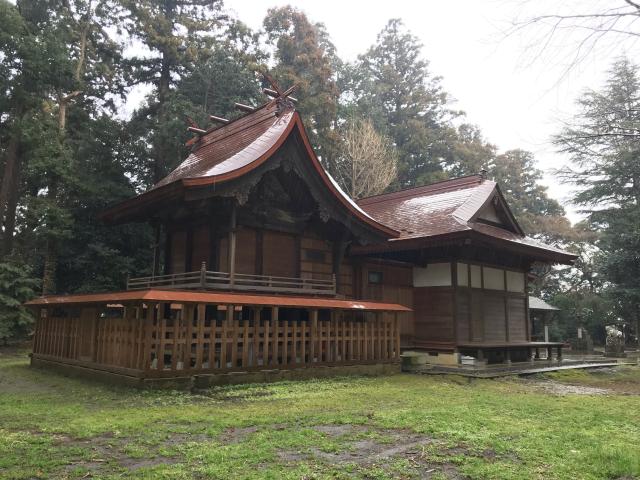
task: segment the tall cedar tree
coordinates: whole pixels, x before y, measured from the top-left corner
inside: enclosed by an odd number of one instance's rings
[[[174,95],[175,83],[194,71],[194,65],[200,61],[205,61],[210,56],[212,47],[221,32],[227,17],[222,13],[222,0],[120,0],[122,21],[130,39],[138,42],[142,53],[129,60],[131,71],[131,83],[138,85],[151,85],[153,89],[146,102],[134,115],[130,124],[131,131],[137,136],[137,163],[142,165],[135,173],[145,187],[158,181],[177,165],[185,154],[184,143],[187,137],[184,126],[185,115],[192,113],[188,103]]]
[[[640,343],[640,256],[640,167],[640,79],[638,75],[638,67],[625,57],[613,63],[608,80],[600,91],[588,91],[577,101],[581,112],[574,120],[572,125],[564,129],[554,140],[561,151],[570,155],[573,164],[561,172],[566,180],[578,187],[574,201],[585,208],[592,226],[601,232],[598,246],[601,252],[601,272],[610,284],[608,291],[617,314],[636,326],[636,335]]]
[[[546,237],[544,239],[551,242],[563,239],[569,234],[570,225],[565,216],[565,211],[557,201],[549,197],[547,193],[547,187],[541,185],[542,173],[536,166],[536,162],[532,153],[522,150],[510,150],[496,156],[490,171],[494,178],[501,187],[508,201],[511,208],[525,231],[529,234]]]
[[[263,23],[267,42],[273,49],[275,64],[273,68],[273,76],[283,89],[295,85],[299,86],[295,96],[300,100],[296,108],[303,116],[313,144],[325,167],[330,173],[335,174],[339,143],[339,137],[336,126],[339,94],[336,82],[336,70],[339,61],[336,55],[335,50],[323,25],[319,23],[312,23],[304,13],[289,6],[269,10]]]
[[[398,177],[393,187],[398,188],[424,184],[447,177],[442,164],[446,148],[444,142],[448,130],[449,120],[457,114],[447,107],[449,97],[442,89],[439,78],[431,75],[427,61],[422,58],[422,45],[416,37],[405,30],[400,19],[392,19],[378,35],[376,43],[352,65],[344,69],[344,99],[352,104],[349,108],[374,121],[377,130],[389,136],[395,144],[399,154]]]

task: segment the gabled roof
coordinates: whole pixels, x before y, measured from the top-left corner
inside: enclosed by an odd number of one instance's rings
[[[544,244],[526,236],[510,210],[497,184],[478,174],[444,181],[428,185],[362,199],[357,203],[372,217],[400,232],[400,236],[387,242],[392,248],[401,249],[403,244],[412,245],[421,240],[473,235],[499,242],[506,246],[517,247],[552,257],[558,261],[572,261],[575,256],[558,248]],[[489,207],[499,216],[499,222],[494,222],[482,217]]]
[[[182,200],[187,189],[205,186],[215,186],[240,177],[254,170],[269,160],[292,134],[297,134],[307,154],[302,160],[310,163],[326,189],[352,217],[384,238],[397,237],[399,233],[371,217],[340,189],[337,184],[324,169],[312,148],[300,116],[285,99],[276,99],[259,107],[254,111],[218,128],[211,129],[201,135],[193,145],[191,153],[177,168],[146,192],[112,207],[101,215],[104,220],[116,223],[142,219],[161,202],[176,201]]]

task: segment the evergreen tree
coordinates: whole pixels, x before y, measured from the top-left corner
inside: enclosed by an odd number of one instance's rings
[[[175,95],[175,83],[194,71],[194,65],[199,62],[205,62],[211,54],[211,48],[220,37],[227,19],[222,10],[222,0],[119,0],[122,8],[120,12],[122,22],[130,38],[140,43],[143,53],[127,61],[131,70],[131,84],[152,86],[153,90],[145,103],[134,115],[130,124],[131,131],[137,138],[139,169],[143,184],[147,186],[158,181],[171,171],[182,159],[185,153],[184,144],[186,137],[184,126],[184,116],[193,113],[183,99]]]
[[[547,193],[547,187],[541,186],[542,173],[536,166],[535,158],[532,153],[522,150],[511,150],[496,156],[490,171],[494,178],[500,186],[511,208],[525,231],[529,234],[535,235],[551,242],[559,240],[570,235],[570,222],[566,219],[564,209],[557,201],[549,197]]]
[[[323,24],[311,22],[304,13],[290,6],[269,9],[263,23],[267,43],[273,50],[273,59],[275,63],[273,70],[273,77],[283,89],[294,85],[298,86],[295,96],[300,100],[296,108],[303,116],[309,135],[318,155],[330,173],[335,173],[340,139],[336,128],[339,95],[336,79],[336,69],[339,63],[334,47]]]
[[[348,108],[359,111],[361,115],[372,119],[377,129],[392,139],[399,153],[398,176],[395,187],[405,187],[427,183],[446,177],[442,162],[446,149],[445,140],[448,133],[449,121],[458,114],[448,109],[449,98],[440,85],[440,79],[431,75],[427,61],[422,59],[422,45],[416,37],[405,30],[400,19],[392,19],[379,34],[376,42],[355,64],[344,70],[344,98],[351,104]]]
[[[578,101],[581,112],[574,120],[573,125],[566,128],[554,139],[561,151],[570,155],[572,165],[561,171],[565,179],[577,187],[576,202],[584,207],[591,224],[601,232],[598,244],[600,251],[601,274],[611,284],[606,290],[619,316],[636,325],[636,336],[640,330],[640,233],[640,114],[640,79],[637,74],[638,68],[625,57],[614,63],[610,71],[608,81],[600,91],[588,91]]]

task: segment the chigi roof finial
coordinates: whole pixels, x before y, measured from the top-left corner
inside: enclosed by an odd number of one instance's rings
[[[479,174],[479,178],[480,177],[482,181],[486,180],[488,172],[484,167],[480,170]]]

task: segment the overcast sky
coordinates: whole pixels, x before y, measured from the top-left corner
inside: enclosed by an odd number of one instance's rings
[[[570,188],[555,181],[551,171],[567,160],[554,151],[549,139],[575,111],[574,101],[586,88],[600,88],[612,59],[623,53],[622,45],[609,42],[594,50],[567,74],[566,65],[574,55],[576,42],[582,38],[582,32],[573,37],[566,31],[539,54],[546,30],[531,29],[509,36],[504,33],[515,19],[538,14],[585,10],[585,6],[600,7],[604,2],[595,0],[566,1],[562,3],[556,0],[441,0],[435,1],[385,0],[352,1],[338,0],[237,0],[226,2],[227,7],[252,28],[259,29],[268,8],[290,4],[301,9],[314,21],[324,22],[342,60],[352,60],[374,43],[377,34],[390,18],[401,18],[407,26],[424,43],[424,57],[429,60],[432,73],[443,77],[443,86],[456,100],[455,107],[465,111],[469,121],[480,126],[487,139],[498,146],[501,151],[514,148],[521,148],[534,152],[550,189],[550,194],[566,205]],[[634,44],[624,44],[625,51],[634,50]],[[570,208],[571,220],[579,218]],[[611,0],[606,5],[618,2]]]

